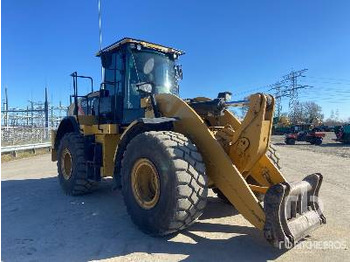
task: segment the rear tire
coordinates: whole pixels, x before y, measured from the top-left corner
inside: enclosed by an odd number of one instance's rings
[[[295,145],[295,139],[291,138],[289,138],[285,140],[285,143],[288,145]]]
[[[139,134],[129,143],[123,157],[121,170],[122,178],[122,191],[127,209],[132,220],[143,232],[153,235],[165,235],[185,229],[190,225],[202,214],[206,204],[208,191],[207,184],[207,177],[205,173],[205,167],[201,156],[196,147],[188,138],[181,134],[169,131],[152,131]]]
[[[98,182],[92,181],[87,179],[86,166],[86,162],[84,154],[84,138],[81,134],[77,133],[68,133],[63,136],[60,142],[58,153],[58,160],[57,164],[58,168],[58,176],[60,184],[64,192],[68,195],[80,195],[88,193],[92,191],[96,188]]]

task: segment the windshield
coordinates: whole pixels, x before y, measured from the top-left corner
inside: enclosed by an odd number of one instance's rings
[[[140,51],[132,50],[130,62],[131,71],[131,75],[130,82],[133,89],[136,88],[136,84],[142,82],[150,82],[154,84],[154,88],[153,92],[156,94],[161,93],[170,93],[178,95],[178,87],[177,82],[175,76],[175,61],[171,59],[165,54],[152,51]]]

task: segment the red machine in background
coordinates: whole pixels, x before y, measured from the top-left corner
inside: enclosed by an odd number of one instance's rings
[[[288,145],[294,145],[296,141],[305,141],[310,143],[311,144],[318,145],[322,144],[323,138],[325,137],[325,133],[321,132],[316,128],[315,128],[310,131],[303,131],[296,133],[290,133],[285,135],[285,143]]]

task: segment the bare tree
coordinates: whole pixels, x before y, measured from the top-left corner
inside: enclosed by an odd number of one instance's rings
[[[339,114],[339,109],[336,109],[336,111],[332,110],[331,111],[330,117],[325,120],[324,123],[326,125],[331,126],[335,126],[342,125],[347,122],[346,121],[345,119],[340,119]],[[348,122],[350,122],[350,116],[348,119]]]
[[[324,117],[321,106],[320,106],[314,102],[308,101],[309,102],[304,102],[300,103],[300,102],[296,103],[296,104],[293,109],[289,114],[290,119],[293,124],[304,123],[313,123],[322,121]]]
[[[322,110],[321,106],[320,106],[314,102],[305,102],[303,103],[304,113],[304,117],[306,121],[307,122],[312,123],[316,121],[322,121],[324,117],[323,113],[322,115]]]
[[[335,120],[338,121],[339,121],[339,109],[336,109],[335,114]]]
[[[289,111],[289,116],[291,123],[296,124],[304,122],[303,111],[303,107],[302,103],[298,102],[297,101],[294,105],[294,106],[290,112]]]

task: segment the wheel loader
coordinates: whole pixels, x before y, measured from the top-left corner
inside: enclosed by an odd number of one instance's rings
[[[69,195],[78,195],[92,192],[103,177],[113,177],[116,187],[121,188],[127,210],[132,220],[143,232],[153,235],[165,235],[186,229],[202,214],[205,208],[209,188],[214,189],[227,199],[253,226],[262,231],[267,241],[277,248],[289,247],[294,245],[313,230],[327,222],[319,206],[318,194],[322,181],[322,175],[317,173],[309,175],[299,182],[288,182],[277,166],[267,155],[270,142],[274,108],[274,98],[268,94],[256,93],[241,101],[231,101],[231,92],[220,92],[217,98],[198,97],[190,99],[180,99],[179,94],[179,82],[182,78],[182,69],[177,60],[185,52],[170,47],[130,38],[123,39],[99,51],[96,56],[101,58],[103,73],[103,81],[95,92],[92,78],[80,75],[75,71],[72,75],[74,92],[71,96],[70,114],[62,120],[57,129],[52,132],[52,160],[57,161],[59,182],[64,192]],[[245,106],[249,108],[242,122],[229,110],[233,106]],[[91,93],[79,96],[78,85],[82,81],[91,81]]]

